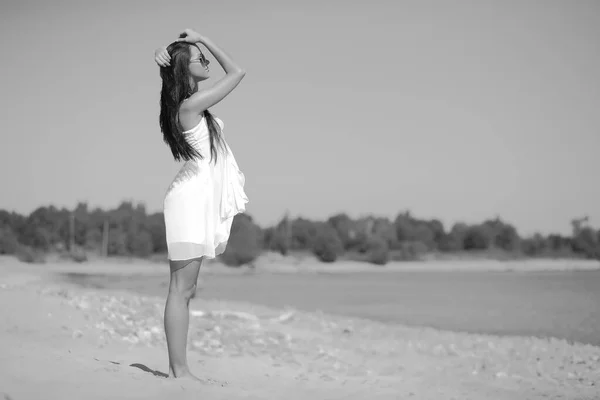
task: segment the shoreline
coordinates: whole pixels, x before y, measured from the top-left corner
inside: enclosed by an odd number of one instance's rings
[[[600,260],[562,259],[534,259],[501,261],[497,260],[439,260],[417,261],[392,261],[382,267],[364,262],[343,260],[332,263],[323,263],[311,257],[282,256],[276,253],[267,253],[258,257],[252,266],[228,267],[217,259],[204,261],[201,270],[201,274],[222,275],[269,274],[323,274],[378,273],[421,272],[512,272],[516,273],[543,272],[571,272],[600,270]],[[135,273],[168,275],[169,271],[167,262],[130,258],[99,258],[80,263],[62,260],[51,260],[42,264],[25,263],[11,256],[0,256],[0,266],[35,271],[42,269],[44,273],[73,272],[91,274],[128,274]]]
[[[505,261],[493,260],[439,260],[417,261],[392,261],[383,266],[379,266],[357,261],[339,261],[329,264],[321,263],[315,260],[308,259],[292,262],[284,257],[280,257],[268,255],[256,261],[256,270],[274,273],[342,273],[365,272],[381,273],[396,272],[518,272],[525,273],[529,272],[578,271],[587,271],[600,270],[600,260],[548,259],[510,260]]]

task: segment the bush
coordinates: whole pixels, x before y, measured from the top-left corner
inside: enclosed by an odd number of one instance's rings
[[[389,247],[386,240],[377,236],[372,238],[368,242],[368,252],[367,261],[374,264],[379,265],[385,265],[389,260]]]
[[[336,230],[329,224],[325,223],[320,226],[317,235],[313,244],[313,253],[321,262],[333,262],[337,260],[338,255],[342,254],[344,249],[343,244]]]
[[[17,237],[11,229],[7,227],[2,227],[4,228],[0,228],[0,254],[14,254],[17,252],[19,245]]]
[[[488,226],[482,225],[473,226],[469,227],[465,235],[464,240],[464,250],[484,250],[490,247],[492,243],[493,237],[493,231],[492,233]]]
[[[16,254],[17,257],[20,261],[28,263],[45,263],[45,254],[43,251],[27,246],[23,245],[19,245]]]
[[[410,261],[421,260],[428,250],[427,245],[419,241],[407,241],[402,243],[401,250],[391,252],[391,259],[397,261]]]
[[[237,267],[242,265],[251,263],[259,256],[262,251],[262,243],[263,239],[259,227],[255,225],[249,217],[244,214],[238,214],[234,218],[231,230],[231,234],[225,251],[219,257],[222,262],[227,265]]]
[[[76,245],[72,250],[68,251],[60,251],[60,260],[67,261],[71,261],[79,263],[87,262],[88,258],[87,253],[84,247]]]
[[[88,261],[87,254],[83,248],[79,246],[75,246],[75,247],[69,254],[69,258],[74,261],[78,263],[80,263]]]

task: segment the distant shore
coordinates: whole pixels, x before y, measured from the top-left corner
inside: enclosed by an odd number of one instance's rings
[[[355,273],[420,272],[450,272],[454,271],[469,272],[520,272],[585,271],[600,270],[600,260],[569,259],[548,259],[498,260],[472,259],[412,261],[391,261],[383,267],[363,262],[343,260],[339,260],[333,263],[323,263],[313,257],[304,255],[299,256],[295,255],[283,256],[277,253],[267,252],[257,258],[252,266],[228,267],[217,259],[204,261],[202,268],[203,273],[214,274],[280,273],[323,273],[332,274]],[[61,272],[73,271],[94,273],[111,272],[128,274],[136,270],[142,273],[163,273],[168,270],[167,261],[151,260],[132,258],[109,257],[108,259],[98,258],[81,263],[49,259],[45,264],[32,264],[22,263],[11,256],[0,256],[0,264],[20,265],[20,268],[44,269],[48,271]]]
[[[596,270],[600,270],[600,261],[596,260],[568,259],[530,259],[501,261],[497,260],[471,259],[412,261],[391,261],[383,266],[379,266],[363,262],[340,260],[330,264],[322,263],[315,259],[287,257],[274,253],[269,253],[260,257],[255,263],[255,270],[275,273],[280,272],[300,273],[304,272],[325,273],[372,272],[391,272],[408,271],[415,272],[422,271],[427,272],[442,271],[446,272],[455,271],[466,271],[481,272],[485,271],[498,272],[522,272]]]

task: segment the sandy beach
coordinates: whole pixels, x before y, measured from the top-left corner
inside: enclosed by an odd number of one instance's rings
[[[600,391],[600,348],[556,339],[472,334],[380,323],[363,319],[267,307],[241,302],[193,299],[189,344],[190,367],[206,380],[202,383],[164,378],[167,367],[166,345],[162,325],[164,297],[80,287],[57,279],[58,273],[72,270],[118,274],[124,271],[151,274],[164,270],[164,266],[142,262],[103,264],[99,262],[84,264],[51,263],[43,265],[27,265],[7,257],[0,260],[0,298],[2,302],[0,338],[0,394],[11,400],[50,398],[75,399],[137,398],[152,399],[174,398],[245,399],[283,398],[346,399],[598,399]],[[204,270],[204,275],[224,271],[215,263]],[[264,264],[256,268],[270,269]],[[579,268],[593,268],[582,264]]]

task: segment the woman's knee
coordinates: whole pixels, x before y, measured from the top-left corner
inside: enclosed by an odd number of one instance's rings
[[[188,301],[195,296],[195,291],[196,293],[199,269],[201,265],[202,259],[197,260],[187,261],[186,260],[185,265],[181,266],[174,262],[171,263],[171,280],[169,289],[172,293],[182,297]]]
[[[175,280],[175,282],[172,282],[168,290],[173,294],[183,297],[186,301],[194,297],[197,287],[196,283],[183,282],[180,280]]]

